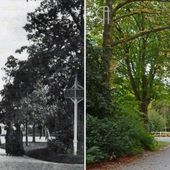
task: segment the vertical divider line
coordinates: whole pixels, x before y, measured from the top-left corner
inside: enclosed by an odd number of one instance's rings
[[[86,170],[86,134],[87,136],[86,131],[86,0],[84,0],[84,170]]]

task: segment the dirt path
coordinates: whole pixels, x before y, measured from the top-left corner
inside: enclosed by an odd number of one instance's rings
[[[138,160],[125,165],[119,168],[121,170],[170,170],[170,147],[169,147],[165,149],[164,149],[161,151],[149,154],[150,155],[144,155],[143,158]]]
[[[83,170],[83,165],[76,165],[57,163],[52,163],[38,160],[27,157],[20,157],[6,156],[5,151],[6,150],[0,149],[0,170]]]
[[[117,163],[113,162],[104,163],[93,167],[92,168],[88,168],[88,170],[170,170],[170,147],[168,147],[161,150],[162,151],[152,152],[144,152],[146,153],[142,155],[144,156],[137,156],[130,158],[126,159],[122,159],[121,162]]]

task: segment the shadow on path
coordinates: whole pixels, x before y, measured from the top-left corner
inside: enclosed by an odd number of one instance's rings
[[[0,170],[83,170],[83,165],[79,164],[73,164],[55,163],[38,160],[31,158],[30,158],[26,156],[21,157],[13,156],[6,156],[5,150],[4,149],[0,149]]]

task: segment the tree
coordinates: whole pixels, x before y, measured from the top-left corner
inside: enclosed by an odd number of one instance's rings
[[[140,111],[144,113],[142,116],[145,122],[147,122],[147,108],[150,102],[154,97],[153,93],[155,84],[159,84],[161,78],[165,79],[165,74],[168,70],[168,53],[169,43],[163,43],[168,42],[167,38],[169,35],[169,25],[167,20],[168,18],[169,5],[166,3],[162,3],[155,1],[142,1],[144,2],[129,0],[113,2],[108,0],[104,4],[99,1],[95,1],[91,6],[99,7],[100,5],[104,5],[108,6],[111,12],[109,13],[110,22],[108,22],[107,14],[104,24],[103,31],[102,30],[102,24],[94,22],[94,19],[89,19],[88,22],[93,22],[95,23],[94,29],[89,28],[89,36],[91,40],[97,44],[93,45],[99,50],[99,48],[103,49],[103,54],[100,60],[102,64],[103,68],[102,74],[103,76],[102,82],[105,82],[107,88],[114,89],[116,85],[114,82],[115,76],[115,72],[116,68],[125,76],[130,84],[129,89],[133,94],[138,102]],[[93,16],[97,14],[93,10],[92,9],[92,12],[88,12]],[[153,41],[156,36],[156,40],[154,43]],[[96,39],[96,33],[98,36]],[[102,33],[103,32],[103,36],[101,36]]]
[[[1,103],[4,119],[8,119],[8,114],[10,113],[12,123],[16,115],[17,111],[21,117],[17,119],[23,123],[30,121],[30,120],[37,121],[45,115],[49,118],[53,117],[56,125],[57,122],[60,131],[68,131],[65,138],[70,137],[70,124],[72,124],[71,114],[69,108],[73,107],[69,102],[65,101],[64,94],[64,90],[72,83],[75,72],[76,74],[77,72],[79,81],[83,84],[84,82],[84,70],[83,66],[84,54],[84,34],[83,5],[83,0],[77,0],[65,1],[49,0],[43,0],[38,8],[33,12],[28,14],[27,19],[27,24],[23,27],[27,33],[27,37],[30,42],[31,46],[23,46],[15,52],[22,53],[25,49],[28,54],[28,59],[24,61],[19,61],[13,57],[9,57],[5,70],[7,74],[6,77],[7,83],[1,93],[2,95],[2,103]],[[43,94],[38,89],[38,82],[41,82],[42,87],[48,87],[47,93]],[[62,129],[63,120],[68,124],[66,129],[66,126]],[[83,105],[81,105],[81,110],[83,110]],[[17,110],[16,112],[13,112],[14,108]],[[50,122],[46,122],[47,125]],[[18,108],[16,109],[15,104]]]
[[[156,86],[164,86],[163,83],[167,73],[169,62],[168,56],[166,52],[164,54],[165,49],[169,49],[169,43],[165,43],[167,39],[165,35],[169,36],[169,32],[166,32],[157,34],[153,33],[148,35],[144,35],[130,43],[126,42],[122,45],[121,49],[118,50],[125,49],[121,52],[116,51],[116,56],[119,60],[118,65],[123,68],[118,68],[120,74],[124,75],[124,79],[128,78],[130,84],[129,89],[135,97],[138,102],[139,108],[142,113],[143,119],[146,125],[148,121],[147,115],[148,111],[148,106],[153,99],[155,98]],[[150,27],[153,21],[149,20],[147,14],[141,14],[134,17],[134,21],[135,27],[128,24],[130,30],[132,30],[135,32],[136,29],[142,32],[145,28]],[[122,36],[125,29],[126,29],[122,23],[121,29],[120,27]],[[121,58],[117,55],[125,56]]]
[[[113,2],[110,0],[108,0],[104,3],[99,2],[101,1],[87,2],[93,6],[95,10],[97,5],[97,9],[102,5],[108,7],[110,12],[109,15],[109,23],[107,18],[108,14],[106,14],[103,30],[101,29],[95,31],[95,27],[93,31],[90,30],[89,33],[94,33],[98,32],[97,36],[102,34],[103,31],[103,37],[101,36],[102,42],[99,43],[99,45],[103,46],[104,51],[103,56],[103,62],[104,68],[103,75],[104,79],[106,82],[106,84],[111,84],[108,82],[112,81],[112,78],[111,73],[115,66],[116,66],[114,62],[113,61],[112,51],[114,50],[117,45],[121,45],[130,41],[132,41],[143,36],[163,31],[170,29],[169,24],[168,25],[166,21],[168,18],[168,3],[165,2],[163,3],[156,0],[150,1],[146,0],[141,2],[137,0],[128,0]],[[135,16],[139,16],[141,14],[146,14],[153,21],[156,19],[157,21],[158,17],[160,22],[162,18],[165,22],[161,22],[161,24],[156,21],[153,25],[152,21],[152,28],[141,30],[137,30],[136,32],[129,31],[131,32],[125,32],[121,29],[121,25],[125,23],[130,20],[130,24],[131,22]],[[89,19],[89,21],[99,25],[98,27],[102,28],[101,23],[93,21],[97,18],[93,15],[97,15],[94,11],[90,12],[88,11],[91,15],[89,16],[95,18],[93,19]],[[161,11],[162,9],[166,10],[162,13]],[[92,10],[92,8],[89,9]],[[125,25],[128,26],[128,24]]]
[[[148,110],[148,106],[153,102],[164,99],[169,92],[169,51],[169,24],[168,20],[170,7],[168,3],[163,2],[153,1],[120,0],[116,1],[107,0],[105,1],[96,0],[92,1],[87,1],[87,13],[90,17],[87,17],[87,101],[87,112],[88,116],[87,127],[87,157],[93,162],[106,159],[111,155],[118,156],[122,151],[124,155],[136,154],[141,149],[150,149],[155,147],[154,137],[150,136],[148,126],[153,130],[162,130],[164,123],[164,116],[156,110]],[[101,17],[103,15],[100,7],[106,5],[110,10],[110,23],[107,22],[107,14],[104,24],[100,21],[96,15],[96,10]],[[126,146],[133,137],[136,139],[129,143],[132,144],[132,148]],[[111,151],[112,145],[115,144],[117,139],[122,139],[117,142],[117,146]],[[113,131],[113,135],[107,135],[111,132]],[[167,102],[170,97],[166,97]],[[139,144],[142,146],[136,148]],[[123,151],[128,148],[127,152]],[[119,137],[123,134],[123,138]],[[109,127],[109,130],[104,129]],[[137,131],[137,136],[134,135]],[[118,152],[116,155],[116,149]],[[114,143],[112,138],[114,138]]]
[[[83,30],[84,30],[82,14],[83,12],[83,1],[69,1],[69,3],[65,1],[52,1],[44,0],[41,4],[39,8],[37,8],[35,12],[28,14],[28,22],[24,27],[28,35],[28,40],[33,43],[28,47],[23,47],[17,52],[22,52],[22,50],[26,49],[29,55],[29,59],[33,65],[35,71],[37,71],[37,75],[43,79],[45,84],[50,84],[51,93],[59,94],[63,90],[68,83],[71,76],[75,74],[75,72],[79,72],[83,78],[83,71]],[[56,97],[61,95],[55,95],[54,98]],[[46,13],[46,9],[48,12]]]
[[[47,94],[47,87],[43,87],[40,83],[37,83],[37,87],[36,85],[35,90],[32,91],[32,93],[25,97],[21,99],[20,103],[21,107],[21,111],[25,114],[25,117],[26,127],[28,123],[33,125],[33,142],[35,142],[35,128],[36,124],[40,124],[40,122],[43,126],[45,123],[48,115]]]

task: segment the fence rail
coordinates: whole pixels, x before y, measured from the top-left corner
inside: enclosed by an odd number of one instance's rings
[[[154,136],[165,137],[170,137],[170,132],[167,132],[163,131],[161,132],[151,132]]]

